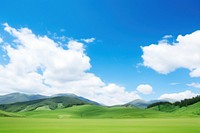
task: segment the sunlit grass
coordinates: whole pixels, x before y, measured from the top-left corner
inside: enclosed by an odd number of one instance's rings
[[[196,118],[190,118],[192,119],[187,118],[171,119],[151,119],[147,118],[143,119],[51,119],[29,118],[2,118],[4,117],[0,118],[0,132],[3,133],[195,133],[200,132],[200,119]]]

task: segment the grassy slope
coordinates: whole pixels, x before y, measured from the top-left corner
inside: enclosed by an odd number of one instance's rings
[[[149,109],[142,109],[131,107],[122,107],[118,106],[114,107],[108,107],[93,105],[87,105],[75,106],[67,108],[60,107],[63,105],[58,103],[58,109],[54,110],[50,110],[49,106],[47,106],[47,105],[36,108],[36,110],[32,111],[23,110],[17,114],[27,117],[40,118],[94,118],[144,118],[162,118],[183,117],[200,117],[200,102],[194,104],[187,107],[178,108],[177,106],[172,105],[168,104],[164,105],[156,106]],[[6,116],[6,114],[10,114],[5,112],[3,113],[0,112],[0,116],[2,113],[2,116]]]
[[[178,115],[187,116],[200,116],[200,102],[196,103],[192,105],[185,107],[180,108],[173,112],[175,115],[180,116]]]
[[[77,105],[90,104],[94,104],[89,101],[85,101],[76,97],[71,97],[59,96],[61,97],[57,97],[42,99],[36,100],[24,102],[20,102],[11,104],[4,104],[0,105],[0,110],[3,110],[8,112],[12,112],[27,111],[32,111],[37,109],[37,108],[45,106],[52,110],[59,108],[69,107],[73,105]]]
[[[158,110],[162,112],[167,112],[169,114],[173,115],[175,117],[200,117],[200,102],[197,102],[197,103],[190,105],[186,107],[183,107],[179,108],[179,106],[169,105],[171,104],[165,104],[157,106],[155,106],[151,108],[147,109],[150,110],[154,110],[158,111]]]
[[[7,112],[3,111],[0,110],[0,117],[18,117],[22,116],[22,115],[14,113]]]
[[[176,106],[169,104],[163,104],[161,105],[160,105],[149,108],[149,110],[155,110],[165,112],[172,112],[180,108],[177,106]]]
[[[141,133],[195,133],[200,132],[200,127],[199,129],[200,121],[199,117],[193,118],[188,114],[197,115],[193,112],[200,113],[200,103],[196,103],[196,104],[183,108],[178,109],[172,112],[161,112],[154,109],[149,109],[147,110],[134,108],[116,107],[109,108],[100,106],[90,105],[74,106],[69,108],[53,110],[49,110],[49,108],[45,106],[38,109],[34,111],[28,111],[17,113],[21,115],[27,116],[24,118],[16,118],[0,117],[0,132],[13,133],[25,133],[29,132],[34,133],[42,133],[46,132],[51,133],[63,133],[67,132],[74,133],[134,133],[132,132]],[[6,114],[8,113],[0,110],[0,114]],[[189,118],[180,118],[180,116],[186,116]],[[69,119],[71,118],[79,118],[77,119]],[[127,118],[135,118],[133,119],[125,119]],[[83,117],[85,119],[79,119]],[[116,119],[118,118],[124,118],[122,119]],[[8,114],[13,114],[12,112]],[[105,118],[107,119],[100,119]]]
[[[183,118],[175,119],[123,119],[45,119],[37,118],[39,119],[25,118],[0,118],[0,132],[5,133],[61,133],[115,133],[196,133],[200,132],[200,128],[199,127],[200,123],[200,119],[195,118],[187,119]]]
[[[172,117],[172,115],[168,113],[156,111],[154,110],[148,110],[135,108],[117,107],[111,107],[113,108],[100,106],[92,105],[84,105],[80,106],[74,106],[69,108],[53,110],[54,111],[44,110],[39,110],[23,112],[21,112],[19,113],[28,117],[41,118],[151,118],[168,117]]]

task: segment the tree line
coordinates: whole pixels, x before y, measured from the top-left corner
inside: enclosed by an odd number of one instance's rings
[[[200,101],[200,95],[197,96],[189,99],[186,99],[172,103],[168,102],[159,102],[151,104],[148,106],[146,107],[149,108],[156,106],[170,104],[170,105],[179,106],[181,109],[181,107],[185,107],[189,105],[191,105]]]

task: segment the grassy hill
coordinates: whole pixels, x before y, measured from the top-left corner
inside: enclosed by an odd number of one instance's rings
[[[155,110],[165,112],[172,112],[178,109],[179,109],[179,107],[169,103],[162,103],[162,104],[155,106],[154,106],[148,109],[151,110]]]
[[[31,111],[25,110],[16,113],[17,115],[26,117],[31,118],[54,118],[58,119],[77,118],[86,118],[86,119],[90,118],[94,119],[105,118],[116,118],[114,119],[121,118],[119,119],[126,118],[164,118],[183,117],[200,117],[200,102],[186,107],[179,108],[168,105],[162,105],[159,112],[158,107],[155,107],[147,109],[143,109],[131,107],[109,107],[94,105],[86,105],[74,106],[66,108],[58,108],[54,110],[51,110],[48,105],[43,106],[39,107],[36,109]],[[11,113],[9,113],[2,111],[3,113],[0,112],[3,115],[0,115],[1,116],[11,116],[9,117],[16,116]]]
[[[147,110],[154,110],[158,111],[165,112],[169,113],[177,117],[192,117],[190,116],[195,117],[200,116],[200,102],[196,102],[198,103],[195,103],[191,105],[181,107],[173,105],[174,104],[164,103],[150,108]]]
[[[87,99],[85,100],[78,97],[64,96],[60,96],[58,97],[48,98],[36,100],[24,102],[20,102],[11,104],[4,104],[0,105],[0,109],[8,112],[12,112],[29,111],[46,109],[51,110],[60,109],[70,107],[74,105],[94,104],[96,103]]]
[[[200,116],[200,102],[198,102],[196,103],[186,107],[182,107],[174,111],[173,113],[177,115],[188,116],[195,116],[193,115],[197,116]]]
[[[14,113],[7,112],[3,111],[0,110],[0,117],[22,117],[22,115]]]
[[[152,110],[141,109],[137,108],[123,107],[108,107],[93,105],[83,105],[79,106],[75,106],[68,108],[52,110],[39,110],[20,112],[19,114],[23,115],[27,117],[42,118],[151,118],[168,117],[172,117],[171,114],[170,114],[163,112]]]
[[[190,105],[179,106],[180,102],[178,105],[167,102],[163,102],[153,103],[148,109],[138,108],[134,106],[116,106],[108,107],[99,105],[99,104],[84,98],[69,94],[64,96],[63,94],[59,96],[41,99],[31,101],[14,103],[10,104],[4,104],[0,105],[0,110],[4,110],[0,112],[0,116],[9,116],[11,117],[17,114],[21,116],[27,117],[40,118],[93,118],[91,119],[100,118],[162,118],[183,117],[200,117],[200,101]],[[18,112],[14,114],[6,112]]]

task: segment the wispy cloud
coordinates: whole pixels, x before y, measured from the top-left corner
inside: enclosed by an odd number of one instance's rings
[[[168,39],[174,37],[171,35],[167,35],[163,36],[163,39]]]
[[[87,43],[91,43],[95,41],[95,38],[89,38],[87,39],[80,39],[83,41]]]
[[[186,85],[192,87],[196,88],[200,88],[200,83],[190,83],[192,84],[188,84]]]

